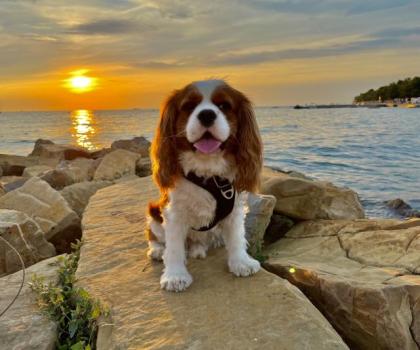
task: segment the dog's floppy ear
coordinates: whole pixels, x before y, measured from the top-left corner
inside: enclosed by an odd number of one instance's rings
[[[235,155],[236,160],[237,172],[235,182],[235,186],[238,191],[244,191],[255,192],[258,188],[260,181],[260,175],[263,161],[262,154],[263,149],[258,127],[251,102],[249,100],[245,95],[238,91],[236,91],[236,99],[238,104],[238,122],[237,139],[239,146]]]
[[[151,148],[151,156],[153,164],[153,178],[163,192],[165,192],[174,186],[176,178],[181,174],[181,171],[178,159],[178,153],[176,145],[176,116],[178,112],[177,107],[177,103],[179,91],[174,91],[165,102],[161,110],[160,118],[158,126]]]

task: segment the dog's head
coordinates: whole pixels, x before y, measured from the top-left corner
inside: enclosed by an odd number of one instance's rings
[[[174,186],[177,178],[183,175],[180,163],[181,155],[194,153],[200,160],[224,159],[233,164],[235,171],[234,187],[239,191],[254,191],[258,185],[260,172],[262,165],[262,145],[251,103],[245,95],[221,80],[205,80],[191,83],[182,89],[173,92],[165,102],[161,112],[159,124],[152,146],[153,171],[155,180],[162,190],[166,190]]]

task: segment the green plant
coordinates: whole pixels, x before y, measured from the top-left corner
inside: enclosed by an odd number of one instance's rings
[[[263,252],[263,242],[259,240],[260,241],[255,242],[255,244],[251,247],[248,250],[248,251],[252,257],[259,261],[260,263],[264,263],[268,258],[268,256],[264,255]]]
[[[45,284],[42,278],[37,276],[32,276],[31,288],[37,293],[39,306],[57,325],[57,339],[56,344],[58,350],[91,350],[95,349],[97,330],[97,321],[100,315],[106,313],[98,301],[92,299],[87,291],[80,287],[75,286],[76,279],[75,275],[80,254],[81,241],[76,244],[72,245],[73,253],[59,258],[58,265],[58,282],[55,284],[51,283]]]

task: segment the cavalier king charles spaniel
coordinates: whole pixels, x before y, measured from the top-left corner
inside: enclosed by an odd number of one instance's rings
[[[192,83],[170,95],[162,109],[156,134],[152,144],[151,153],[153,165],[153,177],[161,192],[161,197],[158,202],[149,204],[149,221],[147,236],[149,245],[148,256],[156,260],[164,260],[164,270],[159,283],[162,289],[178,292],[185,290],[192,282],[192,277],[186,268],[186,257],[199,258],[205,258],[209,247],[224,244],[227,250],[229,271],[238,276],[248,276],[257,272],[260,268],[259,262],[248,255],[244,224],[246,193],[255,191],[258,185],[262,164],[262,145],[256,121],[250,101],[245,95],[221,80],[206,80]]]

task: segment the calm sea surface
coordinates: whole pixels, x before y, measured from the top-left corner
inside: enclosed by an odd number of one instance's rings
[[[372,217],[380,217],[393,216],[383,205],[383,201],[399,197],[407,201],[415,208],[420,209],[420,109],[357,109],[295,110],[287,108],[257,108],[256,113],[265,147],[265,164],[279,168],[302,172],[314,178],[333,182],[338,185],[350,187],[359,193],[368,215]],[[141,135],[151,139],[157,120],[158,110],[129,110],[95,111],[78,110],[71,112],[4,112],[0,114],[0,153],[26,155],[31,152],[35,140],[39,138],[49,139],[55,142],[79,144],[91,149],[109,146],[114,140]]]

